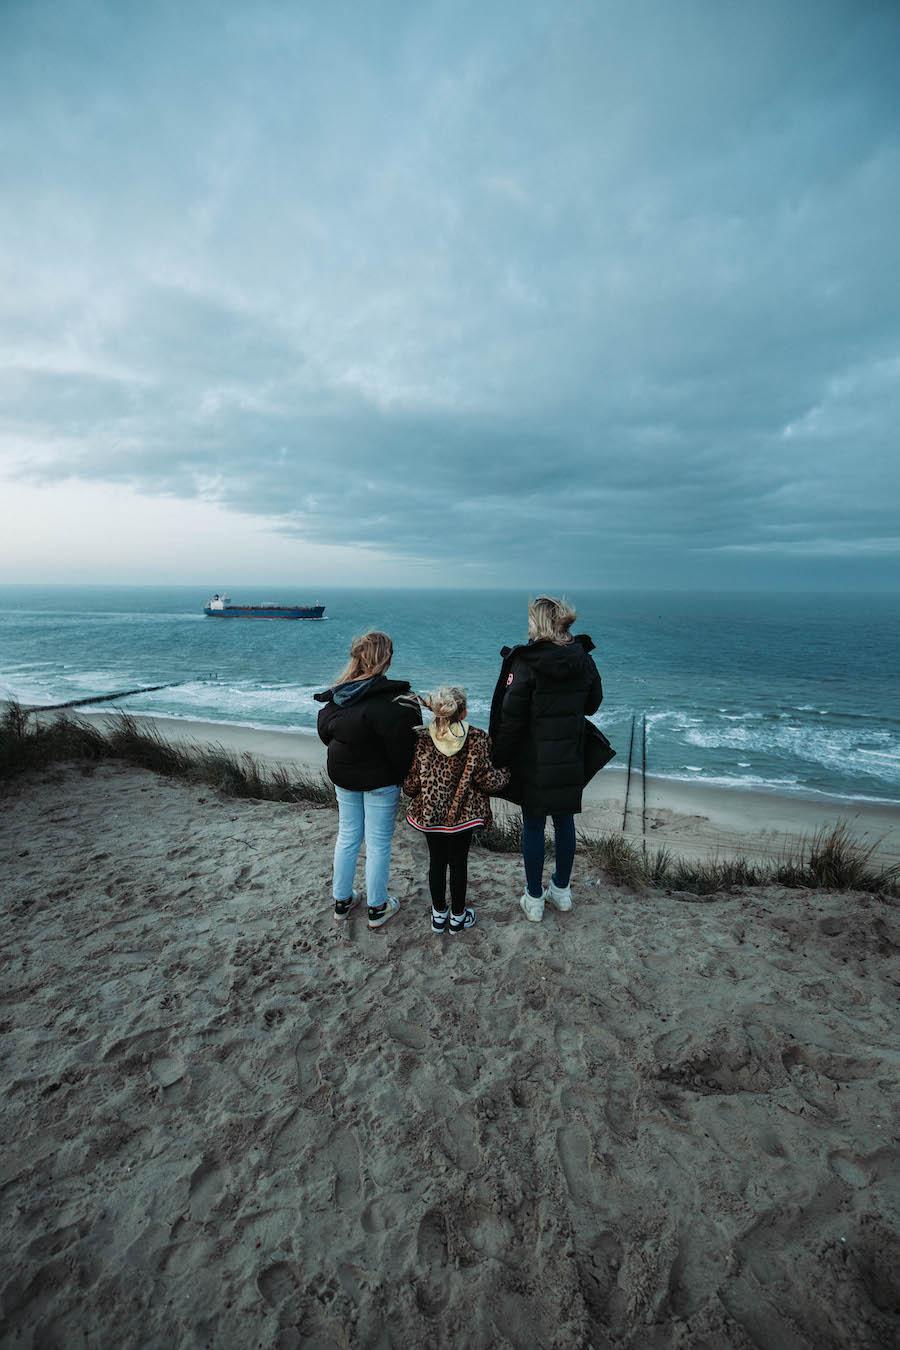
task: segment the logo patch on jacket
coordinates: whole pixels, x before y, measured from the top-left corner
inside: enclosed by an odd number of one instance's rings
[[[507,679],[507,687],[511,685],[514,681],[514,676],[513,672],[510,672]]]

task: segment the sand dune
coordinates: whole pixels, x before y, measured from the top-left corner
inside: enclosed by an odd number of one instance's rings
[[[234,800],[106,764],[87,774],[70,767],[20,781],[3,801],[0,852],[3,880],[3,1344],[22,1346],[607,1347],[890,1347],[900,1337],[900,1208],[896,1188],[898,918],[896,906],[872,897],[757,890],[696,903],[618,892],[597,876],[576,876],[576,911],[528,926],[514,905],[521,878],[517,860],[475,853],[471,889],[480,925],[464,937],[433,938],[428,927],[421,838],[400,830],[393,877],[403,913],[375,934],[358,918],[340,932],[330,918],[328,861],[337,819],[330,810]]]

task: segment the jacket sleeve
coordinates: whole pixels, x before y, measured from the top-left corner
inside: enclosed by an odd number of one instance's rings
[[[329,702],[320,709],[317,719],[317,730],[320,739],[327,745],[332,741],[334,733],[333,726],[335,708],[334,704]]]
[[[473,776],[475,786],[489,794],[501,792],[508,785],[510,778],[509,770],[504,768],[494,768],[491,759],[491,746],[490,739],[486,737],[481,744],[478,768]]]
[[[502,701],[499,727],[493,742],[492,759],[495,766],[504,767],[510,765],[520,742],[526,737],[529,729],[531,700],[533,680],[530,670],[520,664],[517,670],[514,666],[510,673],[511,679]]]
[[[411,765],[402,785],[402,790],[405,795],[411,798],[417,797],[421,790],[420,760],[418,742],[415,747]]]
[[[596,712],[603,700],[602,684],[600,675],[592,658],[588,656],[588,662],[590,670],[591,678],[585,701],[585,714],[589,716]]]
[[[417,708],[394,704],[389,717],[379,722],[379,731],[383,744],[386,757],[392,768],[397,782],[402,784],[412,765],[416,741],[415,728],[422,724],[421,711]]]

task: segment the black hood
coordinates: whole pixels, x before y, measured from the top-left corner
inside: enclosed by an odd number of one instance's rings
[[[347,706],[360,702],[374,695],[394,697],[409,692],[411,687],[408,681],[390,679],[383,675],[379,675],[369,681],[355,694],[342,705]],[[335,686],[314,695],[314,701],[325,703],[332,701],[335,688],[341,686]]]
[[[570,680],[583,669],[585,656],[594,650],[595,645],[588,634],[575,635],[571,643],[564,645],[545,639],[529,642],[513,648],[504,647],[500,652],[505,661],[514,656],[540,672],[544,679]]]

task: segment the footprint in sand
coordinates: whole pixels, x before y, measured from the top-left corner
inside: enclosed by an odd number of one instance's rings
[[[416,1301],[421,1312],[428,1317],[434,1317],[443,1310],[448,1298],[446,1271],[448,1260],[447,1232],[445,1219],[439,1210],[433,1209],[426,1213],[420,1223],[417,1238],[417,1274],[415,1278],[415,1291]]]
[[[602,1326],[610,1322],[610,1305],[615,1300],[618,1272],[622,1259],[622,1248],[615,1235],[609,1231],[600,1233],[587,1248],[576,1251],[576,1267],[581,1293],[590,1318]]]
[[[360,1221],[363,1229],[368,1235],[374,1235],[388,1230],[397,1224],[397,1210],[389,1196],[381,1195],[375,1197],[366,1205],[360,1217]]]
[[[603,1109],[604,1116],[612,1133],[625,1141],[636,1138],[636,1129],[631,1094],[623,1085],[610,1081]]]
[[[296,1275],[292,1267],[286,1262],[276,1262],[260,1272],[257,1283],[260,1293],[271,1306],[275,1307],[294,1297],[299,1287]]]
[[[513,1220],[498,1207],[476,1201],[468,1202],[461,1219],[462,1232],[470,1246],[483,1256],[502,1261],[514,1259],[512,1249],[516,1234]]]
[[[77,1241],[83,1236],[81,1225],[73,1223],[41,1235],[36,1238],[28,1244],[27,1251],[29,1258],[37,1260],[44,1260],[57,1255]]]
[[[591,1137],[583,1125],[576,1123],[564,1127],[558,1132],[557,1141],[558,1153],[570,1195],[576,1204],[591,1206],[595,1203],[595,1190],[591,1163],[592,1147]]]
[[[162,1055],[154,1057],[150,1068],[151,1074],[155,1081],[164,1089],[171,1089],[183,1079],[185,1071],[185,1062],[178,1056],[166,1056]]]
[[[360,1154],[356,1136],[351,1130],[341,1127],[335,1132],[328,1146],[327,1155],[335,1169],[334,1192],[334,1200],[339,1209],[345,1210],[359,1207],[361,1196]]]
[[[557,1025],[555,1032],[555,1041],[560,1062],[565,1073],[572,1077],[584,1076],[585,1068],[583,1053],[583,1034],[575,1028]]]
[[[129,1058],[135,1055],[155,1053],[159,1050],[165,1039],[166,1034],[164,1028],[153,1028],[121,1038],[113,1042],[103,1054],[104,1062],[114,1058],[119,1059]]]
[[[425,1049],[428,1042],[428,1036],[424,1030],[412,1023],[396,1019],[387,1023],[388,1034],[395,1040],[409,1049],[421,1051]]]
[[[510,1094],[513,1105],[517,1110],[523,1110],[529,1108],[534,1102],[536,1095],[536,1088],[528,1079],[514,1079],[510,1086]]]
[[[318,1087],[318,1075],[316,1069],[316,1064],[321,1047],[321,1033],[315,1022],[305,1030],[295,1045],[295,1056],[298,1087],[304,1097],[311,1095]]]
[[[298,1161],[303,1154],[305,1142],[309,1139],[311,1130],[308,1118],[301,1110],[296,1109],[289,1114],[277,1130],[272,1143],[269,1154],[270,1161],[275,1164],[284,1164]]]
[[[868,1155],[847,1150],[835,1150],[828,1155],[828,1164],[832,1171],[848,1184],[858,1189],[862,1189],[877,1181],[884,1180],[900,1173],[900,1151],[890,1147],[886,1147]]]
[[[459,1111],[447,1119],[441,1138],[443,1147],[453,1165],[465,1172],[470,1172],[476,1169],[481,1161],[481,1152],[478,1146],[476,1122],[464,1111]]]
[[[189,1189],[189,1208],[192,1220],[203,1222],[207,1219],[220,1195],[222,1188],[222,1170],[213,1159],[204,1159],[195,1170],[191,1178]]]

